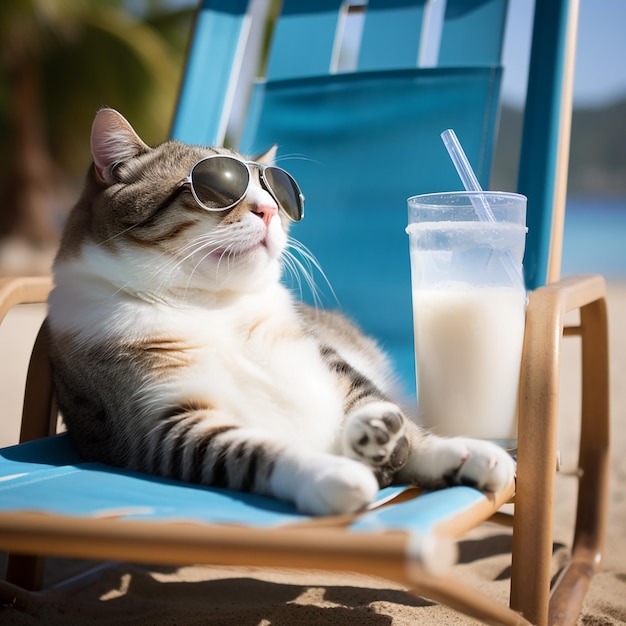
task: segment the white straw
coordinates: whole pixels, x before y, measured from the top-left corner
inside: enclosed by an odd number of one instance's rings
[[[483,190],[453,129],[448,129],[441,133],[441,137],[466,191],[471,192],[479,192],[474,195],[470,195],[470,199],[480,221],[495,222],[495,217],[484,194],[480,194]],[[505,268],[514,285],[519,286],[524,286],[523,276],[509,249],[505,257]]]
[[[453,129],[447,129],[440,135],[453,162],[466,191],[481,192],[483,190]],[[480,195],[470,198],[480,220],[490,222],[496,222],[495,217],[485,197]]]

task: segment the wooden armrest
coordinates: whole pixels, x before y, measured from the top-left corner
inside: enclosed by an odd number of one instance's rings
[[[57,417],[58,413],[54,399],[51,371],[48,359],[47,329],[45,321],[35,341],[31,355],[25,390],[20,436],[20,443],[52,434],[56,431]],[[53,284],[51,276],[41,277],[22,277],[0,278],[0,323],[5,318],[10,309],[19,304],[45,303]]]
[[[608,370],[608,331],[605,281],[600,275],[571,277],[537,289],[530,293],[520,379],[518,453],[518,473],[514,524],[511,605],[534,624],[552,623],[553,616],[577,615],[590,579],[600,566],[603,552],[608,496],[609,421]],[[546,612],[550,588],[553,524],[554,487],[558,415],[560,341],[563,335],[565,313],[580,310],[580,325],[566,333],[580,335],[582,342],[582,418],[579,463],[581,476],[571,564],[564,572],[550,599],[550,620]],[[579,601],[573,600],[571,594],[575,586]]]
[[[37,277],[22,277],[0,278],[0,322],[2,321],[10,309],[19,304],[45,303],[53,284],[51,276],[39,276]]]

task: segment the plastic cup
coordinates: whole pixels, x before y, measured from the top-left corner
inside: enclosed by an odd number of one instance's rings
[[[416,196],[408,198],[410,251],[419,416],[424,426],[442,436],[468,436],[494,441],[508,449],[515,448],[517,437],[517,407],[520,367],[525,323],[526,293],[523,286],[522,265],[526,231],[526,197],[514,193],[482,191],[442,193]],[[488,203],[495,221],[482,221],[475,210],[477,202]],[[515,273],[511,273],[511,258],[515,264]]]

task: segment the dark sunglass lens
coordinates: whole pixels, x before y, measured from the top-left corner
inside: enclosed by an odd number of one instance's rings
[[[280,168],[272,167],[266,167],[264,174],[266,181],[280,206],[293,221],[300,221],[303,216],[303,204],[300,191],[294,179],[286,172]]]
[[[247,189],[249,177],[248,171],[245,165],[239,161],[230,157],[223,157],[212,157],[199,162],[194,166],[191,175],[193,189],[198,200],[209,209],[224,209],[237,203],[243,196]]]

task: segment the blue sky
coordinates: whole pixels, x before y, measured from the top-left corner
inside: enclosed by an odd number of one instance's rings
[[[626,0],[580,0],[580,7],[574,88],[574,104],[580,106],[594,106],[606,104],[626,96]],[[504,55],[504,65],[510,69],[505,73],[504,92],[506,101],[519,105],[525,88],[532,23],[532,7],[534,3],[529,0],[511,0],[507,25],[507,34]]]

